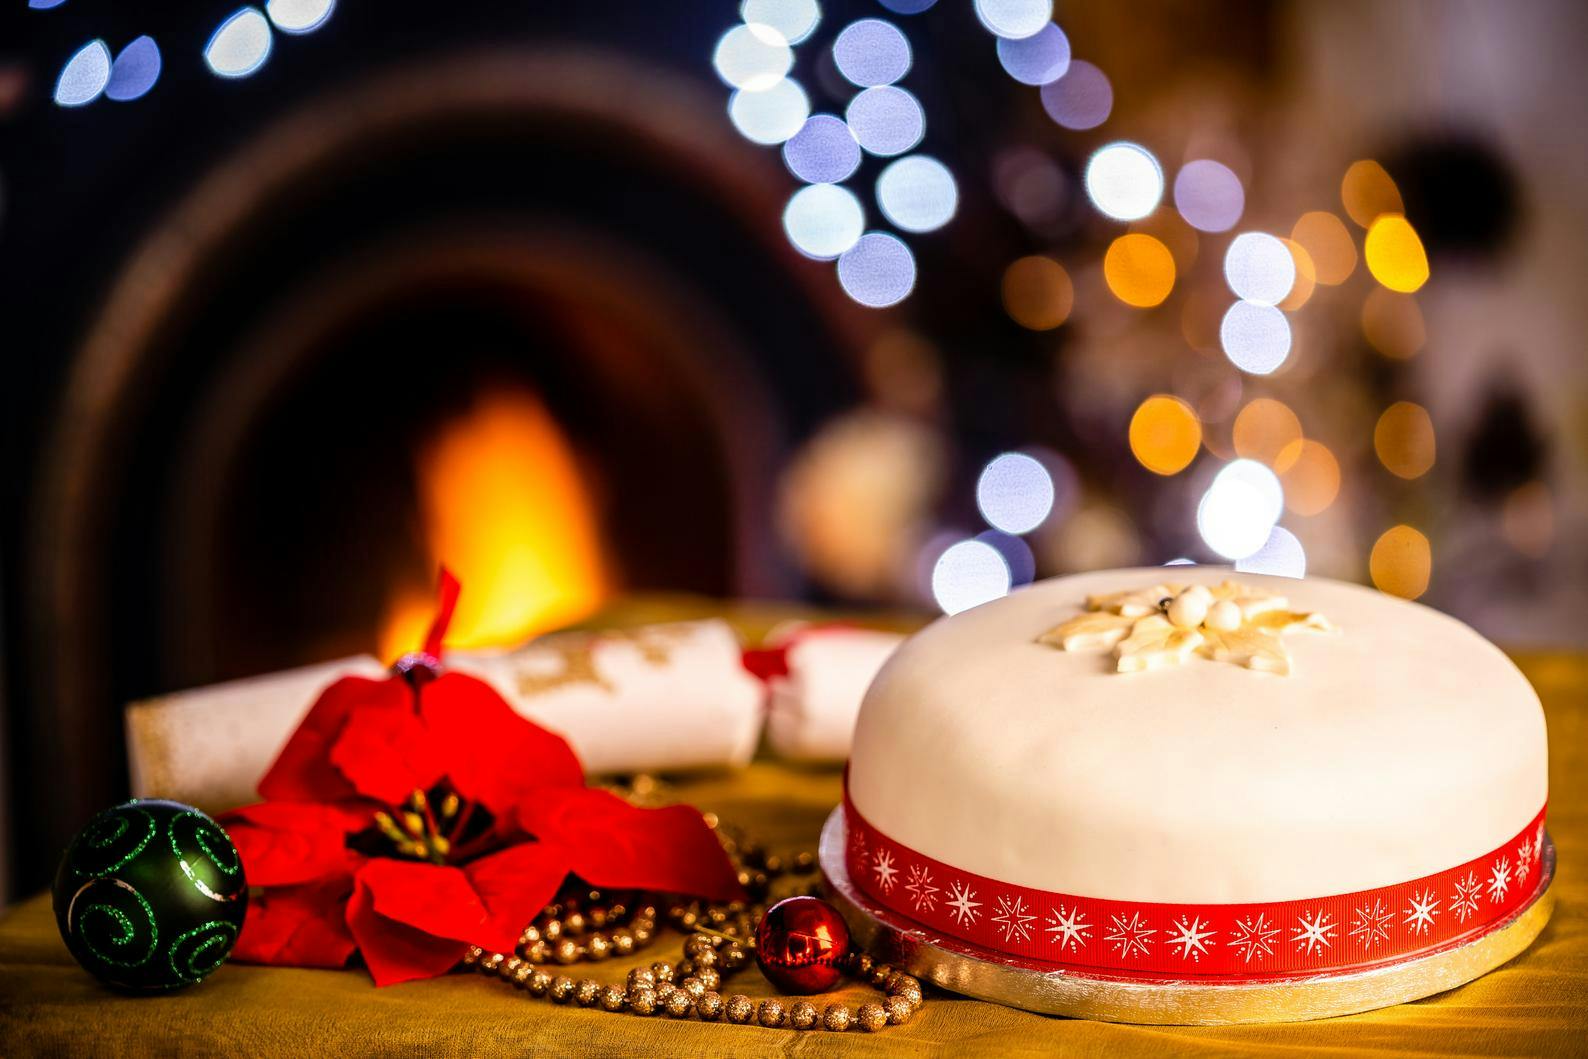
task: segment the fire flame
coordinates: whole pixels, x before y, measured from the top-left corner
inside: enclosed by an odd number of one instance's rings
[[[417,462],[421,515],[431,559],[455,572],[464,588],[447,637],[447,646],[465,648],[517,645],[535,634],[577,621],[594,611],[607,595],[609,583],[595,510],[569,443],[541,402],[528,392],[518,391],[488,395],[420,452]],[[389,609],[378,638],[379,657],[389,661],[419,646],[435,610],[434,590],[400,592]]]

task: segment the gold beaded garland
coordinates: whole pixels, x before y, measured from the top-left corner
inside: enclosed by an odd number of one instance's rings
[[[816,865],[815,855],[805,850],[786,858],[767,854],[757,845],[711,820],[726,852],[738,862],[741,878],[753,901],[719,904],[685,900],[665,908],[666,923],[688,934],[679,962],[658,961],[628,970],[623,985],[550,974],[536,965],[600,962],[615,955],[630,955],[651,941],[664,912],[642,894],[630,892],[605,895],[595,890],[566,896],[548,907],[522,932],[514,953],[497,953],[471,947],[461,963],[484,974],[495,976],[532,996],[605,1011],[718,1021],[775,1028],[844,1032],[857,1026],[870,1033],[908,1021],[924,1002],[919,980],[857,951],[844,961],[843,972],[885,994],[881,1000],[854,1007],[836,1002],[819,1009],[813,1002],[770,997],[757,1002],[742,993],[724,997],[719,991],[724,979],[750,964],[755,926],[770,902],[771,881],[786,875],[812,872]]]

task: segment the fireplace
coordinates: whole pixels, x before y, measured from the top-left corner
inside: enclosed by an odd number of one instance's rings
[[[413,639],[438,561],[451,562],[480,603],[460,614],[460,633],[474,643],[501,642],[584,616],[616,592],[667,589],[715,595],[795,592],[801,588],[769,526],[775,472],[789,439],[855,398],[858,354],[875,326],[817,268],[788,249],[777,222],[788,182],[774,159],[734,138],[719,117],[720,102],[693,81],[596,52],[479,51],[404,67],[330,91],[267,126],[153,221],[88,320],[29,469],[29,500],[7,533],[14,656],[12,722],[20,885],[33,886],[70,829],[125,790],[118,708],[130,698],[357,652],[394,652]]]

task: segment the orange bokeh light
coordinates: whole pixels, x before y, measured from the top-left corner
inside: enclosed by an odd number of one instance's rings
[[[1104,276],[1109,289],[1124,303],[1139,308],[1150,308],[1161,304],[1173,289],[1176,273],[1175,258],[1161,240],[1143,233],[1133,232],[1116,238],[1105,253]]]
[[[1288,446],[1302,437],[1302,426],[1298,417],[1290,407],[1276,399],[1261,397],[1252,400],[1244,406],[1236,417],[1232,431],[1232,441],[1236,452],[1239,456],[1260,461],[1281,472],[1286,468],[1279,463],[1280,456],[1285,454]]]
[[[1173,475],[1186,468],[1197,455],[1202,439],[1201,423],[1191,405],[1172,395],[1157,394],[1144,400],[1133,415],[1129,428],[1129,442],[1132,453],[1145,468],[1159,475]]]
[[[1413,527],[1402,524],[1390,528],[1379,537],[1372,548],[1369,561],[1370,575],[1374,585],[1385,593],[1414,600],[1426,592],[1431,578],[1431,546],[1427,537]]]
[[[1351,236],[1344,224],[1335,214],[1325,211],[1312,211],[1302,215],[1292,228],[1291,239],[1305,248],[1314,264],[1317,283],[1332,286],[1341,284],[1353,273],[1357,263],[1357,252]]]
[[[1357,160],[1348,168],[1342,180],[1341,191],[1342,203],[1347,213],[1356,224],[1366,229],[1382,214],[1404,214],[1404,203],[1396,184],[1381,164],[1372,160]]]
[[[1426,409],[1412,402],[1401,401],[1393,404],[1382,413],[1374,429],[1374,448],[1381,462],[1392,474],[1405,479],[1414,479],[1425,474],[1433,467],[1436,457],[1435,433],[1431,418]]]
[[[1066,270],[1056,261],[1045,256],[1033,255],[1018,259],[1007,266],[1002,279],[1002,298],[1006,311],[1015,322],[1031,330],[1050,330],[1063,324],[1070,314],[1074,300],[1073,284]]]

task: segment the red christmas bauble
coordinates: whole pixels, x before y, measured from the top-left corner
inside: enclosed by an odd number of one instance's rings
[[[832,988],[841,976],[840,965],[850,949],[850,935],[844,920],[830,904],[815,897],[797,896],[782,900],[768,909],[757,928],[755,952],[757,963],[767,979],[781,991],[799,995],[815,994]]]

